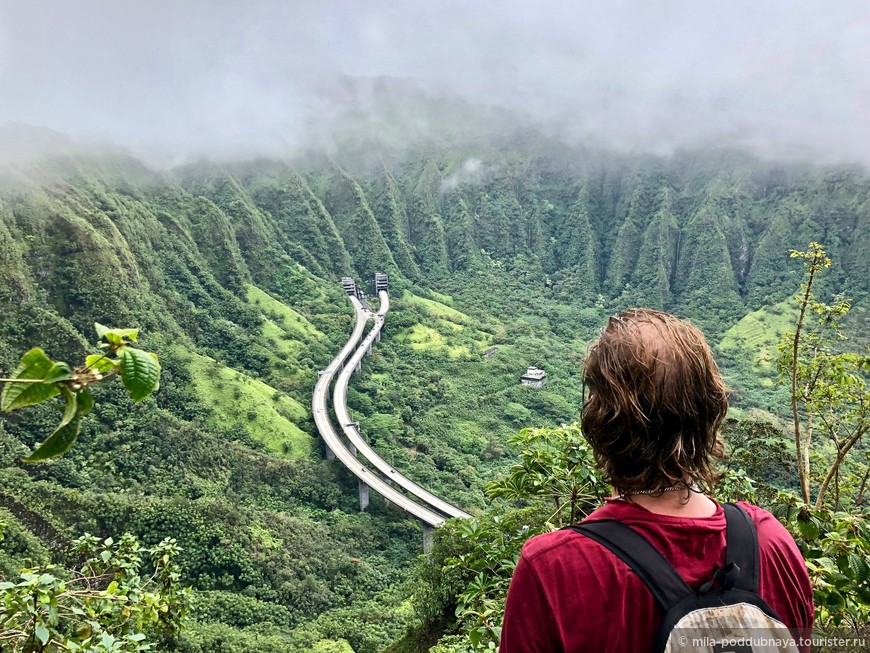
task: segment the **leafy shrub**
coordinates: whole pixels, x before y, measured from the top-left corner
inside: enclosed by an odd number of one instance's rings
[[[40,653],[59,649],[95,653],[131,653],[148,650],[157,642],[170,643],[178,633],[188,609],[189,590],[180,585],[180,571],[174,562],[179,550],[174,540],[167,539],[144,552],[136,538],[128,534],[115,541],[112,537],[101,540],[88,534],[74,542],[74,551],[85,559],[80,568],[70,571],[51,566],[38,569],[22,569],[17,580],[0,582],[0,604],[2,608],[0,639],[14,652]],[[150,569],[143,569],[143,553],[151,559]]]

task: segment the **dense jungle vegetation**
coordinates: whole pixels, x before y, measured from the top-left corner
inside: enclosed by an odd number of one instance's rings
[[[614,154],[569,147],[524,130],[496,139],[420,145],[400,150],[370,142],[289,162],[198,163],[160,173],[123,154],[62,156],[0,170],[0,369],[7,377],[24,352],[39,345],[52,359],[77,360],[97,352],[92,323],[141,328],[141,346],[160,356],[161,388],[146,400],[135,404],[120,384],[100,384],[76,445],[62,457],[40,465],[21,461],[58,423],[56,407],[43,405],[0,417],[0,580],[18,580],[20,568],[77,567],[106,553],[126,561],[153,549],[158,570],[172,569],[172,593],[189,586],[189,614],[181,635],[160,634],[157,650],[248,652],[422,651],[443,637],[438,651],[470,650],[497,640],[499,603],[520,543],[566,516],[551,509],[549,488],[529,485],[531,458],[584,491],[580,512],[594,505],[603,490],[589,474],[589,456],[575,427],[582,399],[580,377],[587,344],[613,311],[642,304],[689,318],[704,329],[733,393],[728,432],[732,454],[722,496],[747,496],[779,510],[815,563],[820,600],[833,624],[867,616],[870,545],[857,517],[864,508],[868,448],[859,441],[837,479],[836,504],[799,510],[789,390],[777,368],[780,336],[794,328],[799,306],[792,299],[806,271],[788,253],[822,241],[833,263],[815,282],[818,298],[844,293],[852,309],[841,315],[842,351],[864,352],[868,343],[866,301],[870,287],[870,180],[863,170],[775,164],[732,151],[682,152],[667,158]],[[390,274],[392,305],[381,341],[352,383],[348,402],[365,435],[391,464],[438,495],[482,517],[445,526],[430,558],[421,558],[421,526],[375,496],[367,512],[359,513],[354,480],[337,462],[326,462],[310,413],[310,394],[317,377],[352,331],[352,309],[337,280],[347,274],[368,285],[376,270]],[[540,390],[519,385],[519,377],[529,364],[545,368],[550,382]],[[820,441],[811,453],[814,471],[837,455],[836,445]]]

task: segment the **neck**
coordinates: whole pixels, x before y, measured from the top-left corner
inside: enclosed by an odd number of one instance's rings
[[[636,504],[655,514],[692,518],[713,516],[717,509],[716,503],[704,494],[687,489],[664,493],[658,496],[643,494],[630,495],[622,499]],[[619,494],[614,489],[613,496],[619,499]]]

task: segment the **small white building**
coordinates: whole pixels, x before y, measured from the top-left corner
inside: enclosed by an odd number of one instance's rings
[[[539,388],[543,387],[546,383],[546,373],[541,369],[531,365],[521,377],[521,381],[523,385]]]

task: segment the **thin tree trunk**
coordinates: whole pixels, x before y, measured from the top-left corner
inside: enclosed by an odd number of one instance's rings
[[[839,450],[833,465],[825,477],[820,487],[818,495],[815,504],[815,509],[820,510],[823,506],[826,493],[829,485],[837,473],[843,461],[850,450],[860,439],[867,431],[867,427],[863,427],[858,429],[844,444],[842,448]]]
[[[860,507],[864,502],[864,497],[868,481],[870,478],[870,464],[868,464],[867,470],[866,470],[861,482],[859,491],[858,495],[856,499],[856,505]]]
[[[791,398],[795,447],[802,498],[805,504],[810,504],[809,467],[809,441],[804,445],[800,427],[800,418],[798,406],[798,352],[801,334],[815,273],[811,266],[807,284],[803,299],[801,303],[800,312],[792,344],[791,379]]]
[[[801,457],[799,463],[799,471],[801,482],[801,490],[806,504],[809,505],[811,499],[810,474],[810,452],[813,430],[813,414],[808,414],[806,428],[802,436],[801,447]]]

